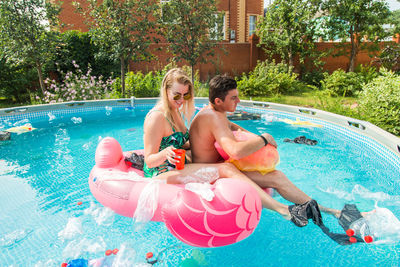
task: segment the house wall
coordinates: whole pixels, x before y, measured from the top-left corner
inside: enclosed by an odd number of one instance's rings
[[[234,42],[248,42],[248,19],[249,15],[263,15],[263,0],[222,0],[218,2],[218,10],[226,12],[226,23],[227,41],[230,41],[229,36],[231,29],[235,31],[235,35]],[[84,19],[81,15],[76,13],[72,3],[76,1],[82,3],[85,1],[73,0],[62,0],[62,7],[60,15],[60,19],[66,26],[62,31],[72,30],[88,31],[88,27],[84,24]],[[61,1],[61,0],[52,0],[55,1]]]
[[[256,65],[258,60],[265,60],[266,56],[264,50],[257,46],[259,39],[255,36],[252,38],[248,37],[249,15],[263,15],[263,0],[220,0],[218,6],[219,10],[224,11],[229,15],[226,18],[226,27],[235,31],[235,36],[234,43],[224,42],[218,45],[215,51],[214,63],[199,64],[194,67],[199,71],[201,80],[206,80],[218,73],[227,73],[231,75],[240,75],[244,72],[250,72]],[[151,62],[131,63],[129,69],[135,71],[139,70],[145,72],[149,70],[161,69],[168,63],[168,59],[173,56],[165,52],[168,44],[164,43],[152,45],[150,50],[159,58]],[[61,22],[69,25],[63,30],[70,30],[72,29],[84,31],[88,30],[81,15],[75,13],[75,9],[72,5],[73,0],[63,0],[62,11],[60,15]],[[346,70],[350,60],[344,56],[336,57],[330,56],[322,59],[325,62],[324,69],[330,72],[340,68]],[[357,57],[357,64],[370,64],[373,60],[366,51],[361,51]],[[318,51],[325,51],[329,49],[334,49],[334,43],[330,42],[320,42],[316,44]],[[400,42],[400,36],[398,35],[392,40],[398,43]],[[179,62],[178,65],[189,65],[185,62]],[[299,64],[297,61],[294,69],[299,69]],[[275,55],[274,59],[279,61],[279,57]],[[163,48],[160,52],[157,48]],[[241,14],[241,19],[238,18]],[[229,30],[227,35],[229,36]]]

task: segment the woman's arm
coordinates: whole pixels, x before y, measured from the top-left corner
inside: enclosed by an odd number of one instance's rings
[[[153,168],[161,165],[167,160],[172,164],[176,164],[176,160],[173,158],[175,154],[172,146],[168,147],[161,151],[159,151],[162,138],[163,138],[168,130],[168,125],[162,113],[158,112],[151,112],[146,118],[144,124],[144,153],[146,165],[150,168]]]

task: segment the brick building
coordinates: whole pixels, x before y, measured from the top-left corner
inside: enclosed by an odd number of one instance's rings
[[[234,43],[242,43],[249,42],[249,37],[255,30],[255,24],[257,20],[257,16],[262,16],[264,11],[264,0],[220,0],[218,6],[218,10],[224,12],[224,20],[225,40]],[[61,22],[67,26],[64,30],[74,30],[87,31],[88,29],[84,22],[84,18],[79,14],[76,13],[72,3],[80,0],[63,0],[62,9],[60,16]],[[160,1],[169,1],[167,0],[157,0]]]

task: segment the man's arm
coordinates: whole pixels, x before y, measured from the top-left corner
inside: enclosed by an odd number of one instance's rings
[[[212,127],[210,128],[216,140],[224,150],[231,158],[238,159],[245,157],[257,151],[262,148],[265,144],[264,140],[260,137],[254,138],[244,141],[238,142],[235,138],[232,131],[232,125],[234,130],[239,129],[244,129],[239,126],[229,121],[224,114],[215,113],[210,120]],[[273,138],[268,134],[262,134],[269,142],[270,140],[274,142]],[[238,127],[236,129],[235,125]]]
[[[230,126],[231,131],[235,131],[240,130],[248,132],[247,130],[240,126],[230,121],[229,120]]]

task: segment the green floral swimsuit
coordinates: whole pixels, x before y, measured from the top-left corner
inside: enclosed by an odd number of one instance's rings
[[[172,146],[178,149],[184,148],[183,147],[183,146],[189,139],[189,131],[186,131],[186,133],[180,132],[176,132],[170,121],[166,118],[169,123],[170,123],[171,127],[174,132],[170,135],[162,138],[159,150],[160,151],[170,146]],[[143,172],[144,170],[144,176],[150,178],[156,176],[160,174],[168,171],[171,169],[175,168],[175,166],[171,164],[166,160],[165,161],[162,165],[153,168],[149,168],[144,162]],[[155,110],[153,111],[157,111],[159,110]]]

